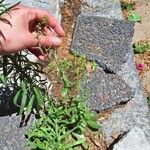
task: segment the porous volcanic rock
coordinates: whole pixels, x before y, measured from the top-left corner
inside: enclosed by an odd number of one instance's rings
[[[134,31],[134,24],[131,22],[123,21],[114,19],[110,19],[97,16],[90,15],[86,15],[82,14],[78,18],[76,27],[71,48],[72,51],[82,55],[85,55],[88,59],[93,60],[94,60],[105,70],[115,73],[120,70],[121,70],[122,66],[128,59],[129,53],[132,49],[131,48],[131,42]]]

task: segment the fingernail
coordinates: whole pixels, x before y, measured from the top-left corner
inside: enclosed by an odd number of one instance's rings
[[[53,46],[57,46],[56,47],[61,45],[62,44],[62,40],[59,38],[54,38],[53,41]]]

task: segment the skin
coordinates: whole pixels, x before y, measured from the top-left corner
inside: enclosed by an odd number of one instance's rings
[[[5,14],[1,16],[1,17],[6,19],[7,21],[8,22],[0,21],[0,55],[6,55],[20,51],[24,49],[27,49],[37,57],[41,60],[43,61],[47,59],[47,55],[46,54],[42,54],[36,47],[40,44],[44,47],[51,47],[56,48],[54,47],[59,47],[62,43],[61,37],[63,37],[64,33],[63,29],[58,21],[50,14],[47,11],[35,8],[32,8],[21,5],[19,5],[12,9],[9,14]],[[37,34],[35,30],[35,26],[41,21],[44,16],[48,16],[48,27],[45,28],[46,35],[40,35],[39,40],[37,40],[36,36]]]

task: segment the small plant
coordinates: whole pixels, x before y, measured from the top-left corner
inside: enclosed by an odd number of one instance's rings
[[[46,113],[40,118],[37,120],[35,124],[27,134],[28,140],[28,141],[27,145],[31,147],[32,149],[51,150],[71,150],[75,149],[79,146],[83,147],[84,149],[88,149],[88,144],[86,140],[85,133],[87,128],[89,128],[94,131],[97,131],[100,127],[100,126],[96,121],[96,115],[90,111],[88,107],[86,105],[85,97],[82,95],[77,95],[77,97],[73,99],[71,104],[69,105],[59,105],[55,103],[53,99],[49,100],[49,102]]]
[[[150,107],[150,96],[148,96],[147,99],[148,104]]]
[[[133,1],[130,2],[126,1],[121,1],[121,6],[123,10],[125,10],[130,11],[135,10],[135,5],[137,4]]]
[[[150,45],[146,42],[140,41],[142,42],[138,42],[138,43],[133,45],[134,51],[136,54],[143,54],[145,52],[150,51]]]
[[[26,145],[33,149],[52,150],[65,150],[69,149],[71,150],[76,149],[80,146],[84,149],[88,149],[88,144],[86,140],[85,133],[88,128],[93,131],[97,131],[101,126],[97,123],[96,114],[91,112],[89,108],[88,108],[86,104],[86,100],[88,95],[85,89],[81,87],[81,80],[86,72],[86,65],[88,62],[84,57],[80,57],[76,55],[70,60],[60,58],[55,52],[51,56],[48,69],[49,69],[48,73],[50,74],[50,79],[52,82],[55,81],[53,85],[58,92],[56,96],[54,91],[49,99],[47,106],[45,109],[45,113],[42,115],[40,117],[32,128],[27,134],[28,141]],[[94,62],[90,62],[89,61],[93,70],[96,66]],[[57,81],[59,84],[58,86]]]
[[[128,16],[128,21],[136,22],[140,22],[139,23],[142,21],[142,17],[141,16],[138,12],[134,11],[135,12],[130,12]]]
[[[128,21],[137,22],[141,23],[140,22],[142,21],[142,17],[141,16],[136,10],[136,2],[131,0],[130,2],[129,0],[127,1],[121,0],[121,6],[125,16]]]
[[[34,111],[37,115],[37,119],[31,129],[27,132],[26,136],[28,140],[26,146],[32,149],[47,150],[77,150],[79,147],[86,150],[89,147],[87,142],[86,133],[87,129],[94,132],[99,130],[100,126],[97,122],[97,115],[91,111],[87,106],[86,102],[88,94],[85,88],[81,86],[83,82],[87,82],[83,80],[83,79],[88,77],[92,71],[96,68],[96,63],[88,61],[85,57],[76,55],[74,54],[72,59],[69,60],[61,58],[57,55],[56,51],[49,48],[46,49],[39,44],[39,48],[42,53],[48,53],[51,55],[47,73],[51,75],[49,77],[52,82],[52,87],[55,87],[55,90],[49,91],[52,93],[48,93],[48,88],[46,84],[46,79],[41,78],[40,74],[44,74],[43,68],[40,64],[29,61],[27,57],[28,51],[24,54],[21,52],[7,56],[1,56],[0,61],[0,80],[4,88],[9,88],[7,89],[13,90],[12,98],[14,102],[19,108],[19,114],[25,115],[25,119]],[[47,25],[47,18],[46,15],[36,27],[37,37],[38,40],[40,35],[44,35],[44,29]],[[58,92],[55,95],[56,88]],[[9,9],[5,9],[6,13]],[[4,1],[2,0],[0,3]]]

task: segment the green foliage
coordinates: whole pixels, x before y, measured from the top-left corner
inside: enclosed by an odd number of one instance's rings
[[[45,99],[41,95],[45,93],[47,89],[46,83],[47,83],[46,79],[42,79],[40,75],[42,72],[43,74],[42,67],[40,64],[31,62],[26,56],[28,54],[23,54],[21,52],[7,56],[1,56],[0,59],[0,72],[2,73],[0,76],[1,83],[3,83],[4,87],[6,87],[14,90],[12,96],[13,101],[14,99],[14,104],[16,105],[20,108],[19,113],[20,114],[26,114],[26,115],[31,113],[33,104],[36,103],[35,107],[37,111],[38,112],[40,108],[44,108]]]
[[[4,14],[4,13],[8,13],[11,9],[18,5],[20,2],[17,3],[11,6],[9,5],[11,4],[7,4],[3,2],[6,0],[0,0],[0,16]],[[3,18],[0,18],[1,19],[3,20]]]
[[[95,113],[92,113],[86,104],[87,96],[87,91],[80,87],[80,83],[85,71],[86,65],[88,61],[83,57],[74,56],[73,61],[64,59],[58,57],[55,53],[51,58],[49,65],[49,74],[54,74],[56,81],[63,85],[61,90],[61,94],[62,98],[60,102],[56,102],[55,97],[49,97],[48,103],[45,109],[45,113],[41,115],[41,117],[37,120],[35,124],[27,134],[28,141],[26,145],[33,149],[52,150],[71,150],[78,149],[78,146],[80,146],[84,149],[88,149],[88,144],[86,140],[85,133],[87,128],[92,129],[90,130],[96,131],[101,127],[97,122],[97,117]],[[72,92],[77,90],[77,93],[73,96]],[[91,64],[95,69],[95,63],[93,62]]]
[[[133,11],[135,12],[131,12],[128,17],[128,20],[134,22],[139,22],[139,24],[142,20],[142,19],[141,15],[137,12]]]
[[[133,45],[134,51],[136,54],[141,54],[145,52],[150,51],[150,45],[148,43],[144,42],[138,42],[138,43]]]
[[[134,2],[121,2],[121,6],[123,10],[131,11],[135,9],[135,7],[136,3]]]
[[[75,54],[73,60],[60,59],[54,52],[52,61],[50,58],[49,70],[55,77],[56,81],[63,85],[60,91],[62,98],[60,102],[56,101],[54,95],[49,95],[48,92],[46,79],[41,78],[40,74],[43,74],[43,68],[40,64],[31,62],[27,57],[27,50],[25,55],[21,52],[7,56],[1,56],[0,59],[0,82],[3,84],[4,88],[9,88],[10,90],[14,89],[12,96],[14,104],[19,107],[19,114],[24,114],[25,118],[29,116],[34,108],[35,108],[38,118],[35,123],[31,129],[26,135],[28,139],[27,146],[33,149],[46,150],[74,150],[78,149],[78,145],[84,149],[88,149],[88,144],[85,135],[86,129],[88,128],[93,131],[97,131],[101,127],[97,122],[97,118],[96,114],[90,111],[86,104],[87,94],[86,90],[82,89],[82,91],[80,85],[81,80],[85,74],[86,65],[89,61],[84,58],[86,57],[80,57]],[[37,26],[37,40],[41,34],[44,35],[43,30],[46,25],[47,27],[47,17],[44,17],[41,21]],[[9,5],[3,5],[3,0],[0,3],[5,9],[0,9],[0,15],[8,11],[16,5],[10,7],[6,7]],[[50,48],[46,49],[39,44],[39,49],[44,53],[50,53]],[[96,62],[91,62],[91,69],[93,70],[96,66]]]
[[[96,115],[90,111],[86,104],[85,98],[83,93],[83,95],[79,95],[75,98],[74,99],[70,105],[59,105],[54,102],[54,99],[49,100],[49,103],[47,109],[46,107],[46,112],[42,117],[37,120],[35,124],[27,134],[28,140],[27,146],[29,146],[33,149],[50,150],[68,150],[66,149],[72,150],[76,148],[80,145],[81,146],[85,148],[83,149],[88,149],[88,145],[86,141],[86,137],[84,135],[86,131],[86,128],[90,128],[95,131],[99,129],[100,125],[96,123]]]
[[[148,104],[150,107],[150,96],[148,96],[147,99]]]
[[[122,10],[125,10],[127,14],[127,16],[126,16],[128,21],[137,22],[139,22],[139,24],[142,20],[142,18],[140,14],[136,11],[136,7],[134,6],[136,6],[136,2],[132,1],[131,2],[125,1],[121,1],[121,4]]]

